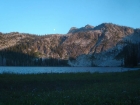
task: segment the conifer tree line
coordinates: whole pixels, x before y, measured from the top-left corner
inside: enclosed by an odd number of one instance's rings
[[[124,66],[129,67],[133,67],[138,66],[138,65],[140,62],[140,43],[134,43],[136,44],[132,43],[129,43],[128,45],[123,48],[123,52],[124,56],[123,55],[124,59]]]
[[[39,58],[37,53],[36,53],[32,51],[25,53],[27,54],[23,53],[23,49],[27,49],[29,45],[27,44],[29,43],[17,46],[10,47],[2,50],[0,50],[0,66],[69,66],[68,64],[68,60],[57,59],[53,58]],[[123,62],[124,66],[129,67],[133,67],[137,66],[140,62],[140,43],[134,43],[136,44],[129,42],[131,41],[127,41],[127,45],[124,47],[122,51],[123,55],[121,58],[123,57]],[[74,60],[74,58],[70,57],[69,56],[69,61]]]
[[[22,53],[21,49],[17,47],[10,47],[12,48],[8,48],[0,51],[0,66],[69,66],[68,63],[68,62],[69,61],[60,59],[48,58],[44,59],[37,57],[36,56],[33,52],[30,52],[26,54]]]

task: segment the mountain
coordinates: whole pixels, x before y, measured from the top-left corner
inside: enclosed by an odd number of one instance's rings
[[[82,41],[80,42],[86,43],[85,49],[82,50],[83,54],[77,57],[76,60],[70,61],[69,62],[70,65],[75,66],[113,66],[121,66],[123,62],[123,58],[119,59],[116,59],[116,57],[123,49],[127,44],[130,44],[127,42],[134,43],[139,43],[140,41],[140,29],[134,29],[129,27],[116,25],[114,24],[108,23],[104,23],[98,26],[97,26],[90,30],[84,30],[78,29],[76,30],[78,31],[71,34],[76,37],[84,35],[88,35],[88,37],[91,37],[87,40]],[[85,39],[80,37],[80,39],[78,38],[75,40],[77,41],[81,39]],[[79,43],[80,47],[81,47],[82,43]],[[73,41],[75,41],[74,39]],[[82,31],[79,31],[80,30]]]
[[[69,30],[68,34],[73,33],[74,33],[78,32],[83,31],[91,30],[95,27],[88,24],[84,27],[80,28],[73,27]]]
[[[36,59],[40,59],[41,57],[42,61],[41,60],[42,63],[44,59],[55,59],[60,61],[61,60],[65,60],[69,61],[67,63],[71,66],[120,66],[122,63],[123,57],[119,57],[120,53],[122,52],[124,47],[132,43],[134,44],[136,43],[140,43],[140,29],[134,29],[129,27],[116,25],[111,23],[104,23],[97,26],[86,25],[85,27],[80,28],[72,27],[67,34],[64,35],[60,34],[55,34],[40,36],[29,34],[16,32],[6,33],[0,33],[0,49],[1,51],[0,56],[1,62],[6,65],[5,61],[10,60],[12,63],[12,60],[10,56],[9,59],[5,53],[6,51],[10,51],[8,54],[9,57],[10,52],[16,52],[26,55],[30,55],[32,60],[32,61],[36,61]]]

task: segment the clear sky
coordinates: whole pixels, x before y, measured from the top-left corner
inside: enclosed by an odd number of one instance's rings
[[[68,32],[71,27],[75,27],[79,28],[84,26],[88,24],[95,26],[105,22],[106,23],[112,23],[120,25],[127,26],[134,28],[140,28],[140,0],[0,0],[0,32],[6,33],[11,32],[16,32],[36,34],[40,35],[47,34],[55,34],[53,33],[65,34]]]

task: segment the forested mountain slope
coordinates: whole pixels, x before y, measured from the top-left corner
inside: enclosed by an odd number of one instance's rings
[[[63,35],[59,34],[45,35],[41,36],[23,33],[14,32],[10,33],[0,33],[0,65],[20,65],[24,66],[29,65],[27,66],[34,65],[43,65],[41,66],[49,65],[49,62],[53,62],[51,66],[55,65],[56,66],[61,65],[61,66],[69,64],[69,65],[74,66],[119,66],[123,63],[124,57],[122,53],[124,47],[131,44],[137,44],[138,48],[139,48],[138,44],[140,41],[140,29],[134,29],[129,27],[116,25],[111,23],[104,23],[95,27],[90,25],[86,25],[85,27],[80,28],[72,27],[67,34]],[[138,54],[139,50],[139,49],[136,51]],[[22,61],[19,60],[22,58]],[[137,59],[139,56],[139,54],[138,55]]]

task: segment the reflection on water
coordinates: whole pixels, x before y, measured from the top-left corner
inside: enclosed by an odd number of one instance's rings
[[[97,72],[101,73],[110,72],[121,72],[131,70],[136,70],[140,69],[140,68],[130,68],[114,67],[0,67],[0,73],[8,73],[6,72],[10,73],[14,73],[25,74],[30,74],[35,73],[33,74],[40,73],[70,73],[85,72],[90,72],[92,73]]]

